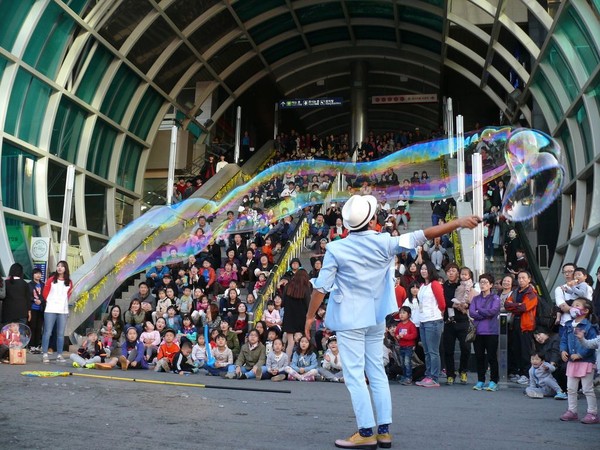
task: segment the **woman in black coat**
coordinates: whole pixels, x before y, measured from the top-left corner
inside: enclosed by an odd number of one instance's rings
[[[2,319],[3,323],[17,322],[23,324],[27,324],[31,303],[31,291],[28,283],[23,278],[23,268],[21,264],[15,263],[10,267],[9,276],[5,281],[6,294],[2,304]]]

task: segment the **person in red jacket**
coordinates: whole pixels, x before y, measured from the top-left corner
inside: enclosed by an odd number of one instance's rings
[[[402,369],[403,376],[400,382],[404,385],[412,385],[412,358],[414,350],[418,337],[418,332],[414,323],[410,320],[411,314],[411,308],[407,306],[401,306],[399,313],[399,317],[400,321],[396,327],[395,336],[399,346],[399,351],[398,360]]]
[[[163,370],[166,372],[172,372],[172,367],[173,359],[176,353],[180,352],[180,347],[175,341],[175,331],[169,328],[164,331],[164,342],[159,346],[156,365],[154,369],[157,373]]]
[[[62,355],[64,343],[64,335],[69,311],[68,307],[68,303],[73,287],[67,261],[58,261],[56,272],[49,277],[43,289],[43,298],[46,302],[44,316],[44,329],[42,339],[42,351],[43,355],[42,360],[45,363],[49,363],[48,349],[51,336],[56,324],[56,362],[66,362]]]
[[[513,315],[513,324],[508,336],[509,360],[509,373],[520,374],[520,377],[511,380],[524,385],[529,385],[528,375],[530,364],[530,356],[534,348],[533,334],[536,324],[536,312],[538,301],[538,296],[536,291],[531,282],[531,276],[529,272],[523,270],[518,272],[517,279],[518,287],[507,299],[505,303],[505,309]]]

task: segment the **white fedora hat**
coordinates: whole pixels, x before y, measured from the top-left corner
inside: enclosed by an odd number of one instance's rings
[[[375,215],[377,204],[377,199],[371,195],[354,195],[347,200],[342,209],[343,225],[349,230],[357,230],[363,228]]]

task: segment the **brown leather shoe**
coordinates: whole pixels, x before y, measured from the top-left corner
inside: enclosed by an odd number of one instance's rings
[[[357,432],[350,437],[346,440],[340,439],[335,441],[335,446],[339,448],[354,449],[362,449],[373,450],[377,449],[378,442],[375,435],[368,437],[363,437]]]
[[[386,433],[384,434],[377,434],[376,437],[378,444],[380,448],[391,448],[392,444],[392,437],[390,433]]]

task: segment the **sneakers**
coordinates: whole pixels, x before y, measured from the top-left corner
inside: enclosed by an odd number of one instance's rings
[[[568,395],[564,392],[558,392],[554,397],[554,399],[559,400],[566,400],[568,399]]]
[[[382,434],[376,434],[376,439],[380,448],[391,448],[392,444],[392,437],[390,433],[386,433]]]
[[[527,391],[526,389],[526,394],[529,398],[540,399],[544,398],[544,394],[543,393],[536,390],[534,390],[528,389]]]
[[[80,368],[83,366],[80,366],[77,362],[73,362],[72,365],[74,368]]]
[[[277,382],[285,380],[286,376],[286,374],[279,374],[277,375],[272,377],[270,381]]]
[[[578,420],[578,416],[577,413],[568,410],[560,416],[560,420],[563,421],[576,421]]]
[[[485,389],[487,391],[498,391],[499,388],[496,382],[490,381],[490,382]]]
[[[447,377],[446,385],[453,385],[454,383],[454,377]]]
[[[508,380],[511,382],[517,382],[519,378],[519,376],[515,374],[511,374],[508,376]]]
[[[401,380],[400,384],[403,385],[407,386],[411,386],[413,384],[411,379],[410,378],[406,378],[402,380]]]
[[[227,372],[224,376],[224,378],[229,379],[233,379],[237,378],[235,372]]]
[[[42,357],[42,362],[44,363],[48,363],[50,362],[49,357],[47,353],[44,353]]]
[[[521,376],[520,376],[516,382],[517,383],[523,385],[528,385],[529,383],[529,378],[523,375]]]
[[[309,375],[302,378],[302,381],[309,382],[314,382],[315,380],[315,376],[311,375]]]
[[[495,261],[493,256],[490,257],[490,262],[495,262]]]
[[[378,443],[377,438],[373,435],[369,437],[363,437],[357,432],[352,435],[352,436],[345,440],[341,439],[335,441],[335,446],[339,448],[354,449],[368,449],[373,450],[377,449]]]
[[[460,375],[460,383],[463,384],[467,384],[468,380],[467,373],[465,372],[461,372]]]
[[[59,354],[56,359],[56,362],[61,363],[66,362],[66,361],[61,354]]]
[[[472,389],[474,390],[481,391],[484,389],[484,382],[480,382],[480,381],[474,385]]]
[[[586,424],[595,424],[600,423],[600,421],[597,414],[588,412],[585,417],[581,420],[581,423]]]
[[[85,367],[87,369],[95,369],[95,363],[88,363],[90,364],[86,364]]]
[[[440,387],[439,383],[434,380],[430,378],[425,378],[420,382],[419,386],[429,388]]]

